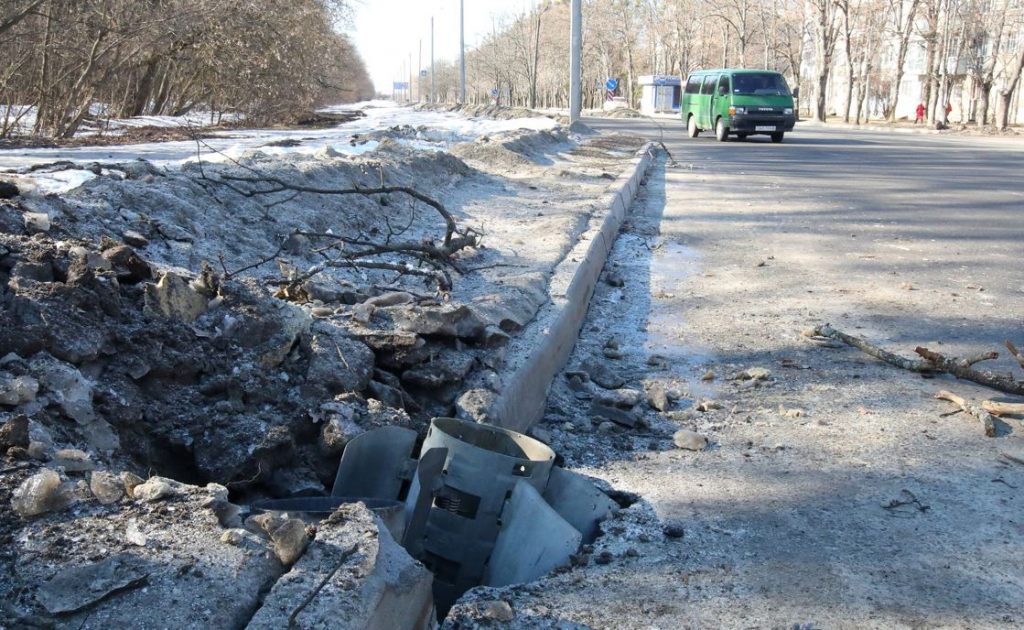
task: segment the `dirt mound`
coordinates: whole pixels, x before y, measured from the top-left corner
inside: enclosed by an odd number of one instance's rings
[[[452,148],[452,153],[462,159],[484,163],[492,168],[507,169],[514,171],[537,166],[546,166],[552,164],[552,153],[569,148],[568,138],[564,131],[559,130],[551,132],[515,131],[483,138],[476,142],[460,143]]]
[[[509,107],[490,104],[465,105],[435,104],[421,104],[416,109],[427,109],[431,110],[457,112],[470,117],[483,117],[501,120],[511,120],[521,118],[532,118],[546,115],[539,112],[522,107]]]
[[[630,119],[643,117],[643,115],[637,110],[629,108],[616,108],[608,111],[604,113],[604,116],[612,118],[630,118]]]

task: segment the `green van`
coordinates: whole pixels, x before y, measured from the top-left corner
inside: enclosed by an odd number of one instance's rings
[[[743,139],[753,134],[768,134],[773,142],[782,142],[785,132],[793,130],[795,121],[793,97],[783,76],[776,72],[761,70],[718,69],[691,72],[688,78],[681,98],[681,116],[687,127],[689,137],[694,138],[703,130],[714,128],[717,140],[725,142],[731,134]]]

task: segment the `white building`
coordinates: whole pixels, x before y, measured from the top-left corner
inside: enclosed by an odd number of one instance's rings
[[[681,77],[668,75],[646,75],[638,77],[641,90],[640,112],[649,115],[656,113],[679,113],[681,98]]]
[[[949,85],[946,94],[931,94],[931,103],[925,103],[926,107],[937,108],[945,101],[953,108],[948,118],[951,123],[974,122],[980,113],[982,98],[981,90],[972,77],[966,53],[959,61],[953,54],[946,61]],[[927,28],[921,16],[910,40],[904,64],[904,71],[896,104],[896,119],[914,120],[917,107],[924,99],[929,78],[927,70],[927,45],[921,34]],[[865,86],[869,95],[866,104],[867,116],[873,119],[883,119],[890,106],[890,90],[894,76],[899,43],[894,35],[891,40],[882,45],[877,68],[873,68],[867,86],[855,85],[852,96],[854,100],[850,110],[852,119],[856,110],[856,102]],[[1005,33],[994,75],[994,82],[989,101],[989,117],[999,108],[999,93],[1008,83],[1008,76],[1024,42],[1024,35],[1011,29]],[[827,90],[828,116],[842,117],[846,109],[847,92],[850,79],[842,41],[836,44]],[[805,47],[801,68],[801,111],[804,116],[811,115],[815,100],[817,64],[813,39],[809,39]],[[1024,124],[1024,86],[1018,86],[1011,100],[1008,119],[1010,124]],[[978,56],[986,58],[991,54],[986,50],[980,50]],[[982,46],[990,46],[992,42],[984,42]],[[855,74],[861,69],[855,67]]]

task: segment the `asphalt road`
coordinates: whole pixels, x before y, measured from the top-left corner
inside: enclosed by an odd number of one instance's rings
[[[550,610],[561,618],[599,628],[764,627],[832,628],[1020,627],[1024,594],[1024,468],[1003,453],[1024,457],[1024,423],[1007,418],[995,438],[986,437],[979,422],[932,396],[947,388],[975,402],[1001,394],[947,376],[925,379],[847,347],[829,348],[810,343],[801,331],[826,322],[910,358],[919,344],[956,357],[1002,349],[1000,359],[983,365],[1024,378],[1002,347],[1007,338],[1024,346],[1024,142],[1012,140],[800,127],[780,145],[764,139],[719,143],[709,134],[691,141],[675,121],[588,119],[585,123],[606,132],[639,133],[664,141],[679,164],[653,168],[609,259],[626,287],[598,286],[569,369],[616,339],[625,356],[608,364],[638,390],[658,383],[685,393],[671,418],[649,412],[656,432],[687,428],[708,438],[711,446],[699,452],[678,449],[668,440],[563,427],[566,419],[586,428],[589,407],[556,379],[546,420],[555,446],[570,466],[641,498],[640,505],[686,532],[681,540],[639,535],[631,523],[613,523],[593,553],[607,552],[608,563],[547,581],[512,601],[516,611]],[[768,369],[771,377],[759,382],[736,380],[738,373],[753,367]],[[651,354],[667,357],[668,370],[651,369]],[[717,402],[701,412],[699,401]]]
[[[953,341],[1001,343],[1005,334],[1022,334],[1024,286],[1024,139],[992,138],[798,126],[781,144],[771,144],[766,136],[718,143],[709,131],[694,139],[687,138],[682,123],[672,120],[589,119],[584,122],[598,130],[639,134],[664,142],[681,166],[667,179],[668,196],[680,200],[679,210],[668,204],[663,228],[684,221],[698,229],[679,231],[684,244],[741,247],[750,255],[780,256],[815,269],[810,282],[835,285],[857,280],[884,290],[894,284],[910,291],[938,290],[950,298],[906,325],[913,335]],[[968,331],[943,321],[959,310],[958,298],[973,294],[990,311]],[[850,307],[879,318],[892,307],[878,308],[878,295],[865,294]],[[887,325],[883,333],[887,338],[898,332]]]

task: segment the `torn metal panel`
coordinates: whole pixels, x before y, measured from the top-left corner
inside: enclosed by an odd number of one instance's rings
[[[545,487],[554,461],[554,452],[542,442],[512,431],[451,418],[434,418],[424,442],[423,449],[442,447],[449,450],[442,477],[443,487],[438,490],[429,513],[417,557],[435,573],[435,595],[440,609],[445,610],[466,590],[480,584],[499,529],[499,518],[506,501],[519,481],[531,486],[537,493]]]
[[[554,510],[582,534],[584,543],[593,542],[599,532],[599,523],[604,520],[617,509],[617,504],[584,476],[559,468],[554,468],[551,472],[548,483],[543,493],[543,497]]]
[[[501,529],[494,546],[482,584],[495,587],[526,582],[538,579],[552,570],[569,562],[570,556],[580,547],[582,534],[558,514],[530,484],[521,482],[516,484],[501,516]]]
[[[404,506],[406,527],[402,544],[413,557],[418,557],[422,550],[422,539],[435,493],[442,487],[441,474],[447,458],[448,448],[432,448],[421,453],[417,469]]]
[[[414,465],[412,456],[417,436],[415,431],[400,427],[388,426],[359,435],[347,444],[343,453],[332,491],[332,496],[362,497],[395,500],[400,499],[403,486],[410,478]]]

